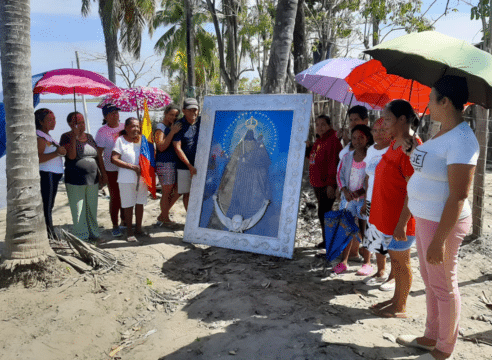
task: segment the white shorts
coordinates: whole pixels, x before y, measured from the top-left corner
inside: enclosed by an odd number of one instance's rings
[[[177,182],[178,186],[177,186],[179,195],[180,194],[185,194],[190,192],[191,184],[191,174],[189,170],[177,169]]]
[[[120,191],[121,205],[122,208],[129,208],[134,206],[138,204],[146,205],[148,196],[147,191],[148,191],[147,186],[143,181],[141,181],[137,192],[136,185],[138,184],[134,183],[118,183]]]

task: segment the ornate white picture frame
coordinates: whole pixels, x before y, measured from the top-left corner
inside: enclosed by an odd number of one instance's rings
[[[291,95],[236,95],[205,97],[202,111],[197,153],[195,163],[197,175],[193,177],[183,241],[288,258],[293,257],[301,183],[312,102],[312,94]]]

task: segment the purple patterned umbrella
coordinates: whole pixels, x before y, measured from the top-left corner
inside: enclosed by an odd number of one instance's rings
[[[357,100],[345,79],[354,68],[364,63],[364,60],[349,58],[333,58],[322,61],[303,71],[295,76],[295,81],[309,90],[327,98],[329,98],[349,106],[361,105],[373,110],[380,110],[380,107],[374,107],[369,104]]]
[[[127,89],[121,89],[120,93],[111,94],[105,97],[97,106],[101,108],[107,104],[111,104],[117,107],[124,112],[139,112],[139,110],[143,110],[144,105],[144,101],[146,98],[149,110],[158,110],[163,108],[172,102],[171,97],[164,91],[158,88],[152,87],[146,87],[138,86],[138,87]]]

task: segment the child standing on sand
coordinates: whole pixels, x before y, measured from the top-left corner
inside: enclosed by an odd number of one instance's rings
[[[365,193],[364,184],[366,163],[364,161],[367,149],[373,142],[371,131],[369,127],[365,125],[356,125],[352,130],[352,145],[355,150],[346,154],[342,159],[337,176],[337,180],[338,186],[341,190],[341,196],[340,209],[347,209],[359,220],[360,237],[364,238],[365,222],[366,216],[360,212],[365,202]],[[342,253],[342,261],[332,269],[335,274],[341,274],[347,270],[349,255],[352,247],[359,248],[359,241],[353,238]],[[364,265],[370,264],[370,257],[364,257]]]

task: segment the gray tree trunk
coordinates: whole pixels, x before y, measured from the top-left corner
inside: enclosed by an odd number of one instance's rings
[[[286,76],[288,63],[290,55],[296,16],[298,0],[279,0],[277,8],[275,23],[269,63],[267,71],[267,77],[264,89],[264,93],[281,93],[283,89]]]
[[[304,6],[305,0],[298,0],[298,4],[296,17],[293,38],[293,45],[294,67],[294,74],[296,75],[306,69],[308,64],[307,57],[307,49],[306,47],[307,43],[306,36],[305,21]],[[299,84],[296,84],[297,93],[306,93],[309,91],[305,87]]]
[[[2,82],[4,94],[4,103],[6,115],[6,133],[7,137],[6,152],[7,198],[7,210],[5,248],[2,257],[2,267],[12,269],[19,265],[35,263],[44,260],[53,253],[49,245],[43,214],[43,208],[40,190],[39,165],[37,152],[31,79],[30,20],[30,0],[0,0],[0,41]]]
[[[220,68],[220,74],[230,94],[236,94],[238,89],[239,76],[237,55],[238,51],[238,23],[237,21],[238,5],[237,1],[233,0],[223,0],[222,3],[225,19],[222,24],[222,28],[226,30],[227,36],[227,59],[226,54],[225,45],[217,15],[216,7],[216,2],[211,0],[206,0],[207,6],[212,18],[217,37],[217,43]]]

